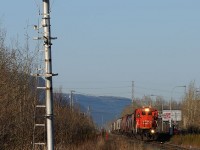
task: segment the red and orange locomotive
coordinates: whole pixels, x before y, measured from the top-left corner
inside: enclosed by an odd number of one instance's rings
[[[154,138],[155,136],[157,126],[158,112],[157,110],[151,107],[145,107],[141,108],[135,109],[134,113],[126,115],[112,123],[112,129],[110,129],[114,132],[118,132],[127,134],[132,135],[137,134],[141,135],[142,139],[143,139],[144,136],[148,138],[149,139]]]
[[[142,108],[136,109],[134,115],[135,113],[135,120],[134,118],[135,124],[135,133],[138,133],[143,136],[144,135],[150,138],[156,133],[157,123],[158,115],[158,111],[156,109],[149,107],[146,107]]]

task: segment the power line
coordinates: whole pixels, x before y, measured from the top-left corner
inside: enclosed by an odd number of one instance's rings
[[[105,83],[109,84],[107,83],[117,83],[119,84],[121,82],[125,83],[129,83],[133,81],[119,81],[115,82],[111,81],[78,81],[76,82],[54,82],[56,83],[60,83],[77,84],[75,83],[81,84],[79,83],[84,84],[88,84],[93,83],[91,84],[99,83],[103,84]],[[68,87],[65,89],[110,89],[114,88],[112,89],[117,88],[130,88],[133,86],[127,85],[123,86],[116,86],[106,87],[108,86],[100,87],[83,87],[85,88],[77,87]],[[134,89],[139,89],[150,90],[163,92],[170,93],[172,92],[169,90],[157,89],[153,88],[149,88],[140,86],[135,86],[134,84]]]
[[[129,81],[129,85],[119,86],[107,86],[103,85],[105,86],[93,87],[63,87],[62,89],[66,90],[70,90],[73,89],[77,91],[78,90],[84,90],[84,91],[86,90],[95,91],[95,93],[98,91],[106,90],[109,92],[101,92],[98,94],[99,96],[106,95],[117,95],[115,94],[120,95],[131,94],[131,92],[133,97],[133,92],[134,92],[134,98],[136,94],[137,95],[144,95],[149,93],[150,94],[157,94],[157,96],[159,92],[159,96],[160,95],[164,95],[163,94],[166,95],[167,94],[164,94],[165,93],[170,94],[171,92],[170,90],[166,90],[153,88],[150,88],[139,86],[132,85],[132,86],[130,86],[130,82]],[[118,89],[122,90],[123,88],[123,91],[118,92],[114,91],[115,90],[113,89]],[[170,97],[168,96],[169,97],[166,96],[162,96],[166,98],[166,99]],[[182,92],[175,92],[178,94]],[[88,80],[87,82],[83,81],[86,83],[88,83]],[[133,87],[134,86],[134,91],[133,91]],[[130,90],[131,88],[132,87],[132,91]],[[124,97],[128,97],[126,96],[128,95],[124,96]],[[127,90],[127,92],[124,91]],[[164,93],[162,94],[160,94],[160,93]],[[130,95],[129,95],[130,97],[132,96]],[[124,82],[126,82],[125,80]],[[114,90],[112,91],[110,90]],[[145,92],[142,92],[143,91]]]
[[[34,1],[34,2],[38,10],[40,16],[41,13],[40,12],[40,7],[39,2],[38,2],[35,0]]]
[[[112,94],[114,93],[108,93],[94,94],[88,93],[77,91],[76,90],[76,94],[80,94],[88,96],[92,96],[96,97],[107,96],[118,97],[120,96],[115,96],[111,95],[111,94]],[[108,94],[109,94],[110,94],[109,96]],[[119,94],[120,94],[120,93],[119,92]]]
[[[52,8],[54,4],[55,0],[53,0],[51,1],[50,12],[52,11]]]
[[[100,88],[96,87],[88,87],[84,88],[83,86],[83,88],[79,87],[67,87],[62,89],[89,89],[98,90],[111,89],[125,88],[129,88],[132,86],[117,86],[115,87],[98,87]]]

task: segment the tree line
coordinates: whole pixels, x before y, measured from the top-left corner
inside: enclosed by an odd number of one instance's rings
[[[28,42],[24,47],[20,46],[19,42],[17,40],[13,40],[10,46],[7,46],[6,39],[6,29],[0,27],[0,149],[32,149],[33,144],[34,122],[34,115],[36,110],[35,108],[36,104],[41,103],[38,95],[42,93],[37,90],[37,78],[30,75],[34,72],[35,66],[36,56],[29,51]],[[56,147],[66,147],[71,144],[80,143],[90,138],[95,135],[95,126],[91,119],[85,115],[83,115],[77,107],[73,112],[69,107],[69,104],[64,101],[62,93],[54,93],[54,109],[55,137],[55,141]],[[34,137],[35,139],[39,139],[42,134],[46,134],[46,130],[41,130],[39,134],[35,134]]]

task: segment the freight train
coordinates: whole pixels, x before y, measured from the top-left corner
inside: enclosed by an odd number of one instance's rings
[[[141,137],[142,141],[144,138],[148,139],[152,139],[156,138],[156,132],[158,116],[158,111],[155,109],[151,107],[144,107],[136,109],[135,109],[134,113],[130,114],[128,114],[118,119],[112,123],[111,128],[111,132],[116,133],[124,134],[132,136],[137,136]]]

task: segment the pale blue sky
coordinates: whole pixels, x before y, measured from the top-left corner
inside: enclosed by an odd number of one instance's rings
[[[172,89],[176,86],[183,85],[187,85],[194,80],[199,88],[200,81],[200,0],[144,0],[140,1],[132,0],[67,0],[52,0],[52,17],[51,21],[52,27],[52,36],[57,36],[59,40],[53,41],[52,52],[53,50],[53,72],[59,73],[59,76],[54,78],[54,87],[63,86],[63,92],[68,92],[72,89],[81,93],[96,95],[102,95],[123,96],[131,98],[131,80],[135,81],[135,97],[140,97],[151,94],[160,95],[169,100],[171,96],[179,98],[183,93],[184,89],[178,88],[171,94]],[[41,3],[42,0],[29,0],[11,1],[4,0],[0,6],[0,18],[8,32],[8,39],[17,35],[23,44],[25,29],[28,21],[30,25],[37,24],[38,19],[36,3]],[[30,36],[34,35],[32,28],[27,28]],[[35,42],[30,40],[31,44]]]

